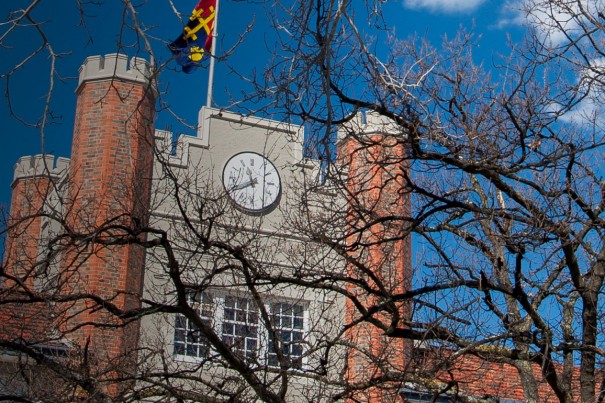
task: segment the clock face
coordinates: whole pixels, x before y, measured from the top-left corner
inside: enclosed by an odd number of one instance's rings
[[[223,184],[228,194],[236,205],[247,212],[258,213],[271,209],[278,203],[281,193],[281,185],[279,173],[273,164],[266,158],[258,153],[250,152],[242,152],[231,157],[224,166],[223,173]]]

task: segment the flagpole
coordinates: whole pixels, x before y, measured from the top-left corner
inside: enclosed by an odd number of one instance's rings
[[[214,71],[214,67],[216,58],[217,50],[216,44],[217,40],[217,34],[219,10],[219,0],[216,0],[215,15],[213,27],[212,40],[210,60],[209,64],[208,81],[207,95],[206,102],[206,107],[212,107],[212,95],[213,89]]]

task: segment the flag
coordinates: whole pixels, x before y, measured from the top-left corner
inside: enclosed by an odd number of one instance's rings
[[[175,57],[178,64],[182,66],[183,72],[190,73],[199,66],[205,51],[211,51],[213,30],[215,18],[216,0],[200,0],[194,9],[188,23],[179,37],[168,46]]]

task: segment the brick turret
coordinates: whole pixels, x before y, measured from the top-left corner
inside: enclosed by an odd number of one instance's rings
[[[53,209],[52,202],[52,194],[57,192],[61,179],[66,175],[69,159],[63,158],[56,159],[51,155],[37,155],[35,156],[26,156],[19,159],[15,165],[12,192],[9,229],[5,249],[5,266],[8,274],[23,281],[31,287],[34,275],[35,269],[39,261],[39,254],[45,252],[39,250],[39,243],[43,230],[43,213],[51,213]]]
[[[129,64],[126,55],[111,54],[104,57],[88,57],[80,69],[79,83],[76,91],[78,96],[66,202],[66,222],[76,236],[89,241],[85,243],[75,242],[65,254],[62,264],[66,292],[88,292],[109,301],[119,309],[137,308],[142,291],[145,254],[142,247],[131,243],[120,245],[110,244],[116,237],[126,241],[129,231],[117,227],[135,230],[146,224],[149,209],[153,154],[153,125],[156,96],[148,65],[143,59],[133,58]],[[136,322],[126,325],[90,300],[70,306],[69,312],[74,316],[64,323],[65,331],[77,346],[90,352],[100,371],[110,367],[125,374],[131,372],[139,330]],[[116,325],[107,329],[105,325]]]
[[[54,325],[53,310],[46,302],[31,304],[18,304],[19,300],[28,298],[31,292],[44,287],[51,277],[47,256],[48,251],[41,247],[41,242],[49,233],[50,221],[48,217],[57,213],[56,204],[62,181],[66,174],[69,160],[62,158],[56,159],[50,155],[25,156],[18,160],[14,168],[13,189],[4,257],[4,280],[0,285],[0,294],[5,302],[0,308],[0,322],[2,323],[0,337],[4,343],[39,345],[47,345]]]
[[[404,233],[401,219],[408,216],[410,211],[410,197],[404,186],[405,162],[405,149],[401,135],[392,122],[373,113],[367,113],[365,124],[361,115],[339,131],[339,164],[347,170],[348,216],[347,241],[351,260],[359,264],[348,264],[348,273],[351,278],[364,281],[373,292],[351,286],[348,291],[357,296],[358,301],[367,309],[385,301],[384,296],[400,294],[409,288],[411,283],[411,249],[409,237]],[[401,339],[388,338],[382,330],[367,321],[351,328],[346,337],[353,347],[349,350],[347,362],[347,376],[349,381],[363,388],[354,394],[353,401],[379,402],[397,401],[401,385],[394,383],[385,383],[379,388],[372,387],[372,379],[405,372],[406,360],[406,343]],[[409,304],[399,303],[391,307],[392,311],[387,314],[375,314],[374,318],[388,323],[394,315],[399,315],[399,326],[410,313]],[[351,323],[359,319],[362,313],[349,299],[347,303],[346,323]]]

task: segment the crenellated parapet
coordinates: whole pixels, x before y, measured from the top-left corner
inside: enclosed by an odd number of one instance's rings
[[[153,70],[151,65],[143,58],[133,57],[129,60],[127,55],[116,53],[103,56],[99,55],[87,57],[79,69],[79,79],[76,94],[80,91],[82,86],[85,82],[107,80],[119,79],[123,81],[146,85],[148,85],[153,78]],[[155,92],[157,91],[155,83],[150,88]]]
[[[164,130],[155,130],[155,139],[156,155],[162,163],[178,170],[184,175],[188,173],[201,179],[220,182],[223,168],[228,160],[237,153],[244,151],[257,153],[265,156],[276,165],[284,177],[296,176],[296,190],[307,189],[326,191],[324,170],[326,166],[317,159],[305,158],[303,150],[304,136],[304,127],[300,125],[290,124],[269,119],[243,115],[212,108],[204,107],[199,114],[199,123],[196,135],[180,135],[177,139],[172,132]]]
[[[14,174],[12,186],[14,187],[16,181],[23,179],[43,177],[48,178],[59,178],[66,174],[70,160],[67,158],[61,157],[55,158],[55,156],[46,154],[40,154],[33,156],[26,156],[19,158],[14,167]]]
[[[175,144],[173,141],[173,133],[169,131],[156,129],[155,132],[155,146],[159,156],[161,157],[164,162],[173,167],[186,169],[189,168],[190,162],[190,155],[193,148],[207,149],[208,147],[203,140],[197,137],[180,134]]]
[[[401,129],[395,121],[374,111],[369,111],[363,112],[361,111],[356,114],[354,118],[339,127],[337,141],[340,142],[346,139],[350,134],[370,136],[376,134],[393,135],[401,132]]]
[[[253,133],[258,137],[260,132],[266,136],[285,136],[292,144],[292,159],[300,162],[304,161],[303,150],[304,128],[298,125],[290,124],[269,119],[243,115],[212,108],[202,107],[198,116],[198,126],[196,136],[180,135],[173,145],[173,133],[163,130],[155,130],[155,140],[156,148],[170,165],[183,168],[187,168],[190,163],[190,154],[194,148],[207,149],[211,148],[215,142],[213,136],[224,136],[225,127],[232,133],[237,133],[241,135],[242,141]],[[264,144],[265,139],[261,136],[258,144]]]

